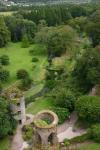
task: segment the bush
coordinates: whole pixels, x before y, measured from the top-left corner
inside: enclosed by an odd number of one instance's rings
[[[81,119],[84,121],[90,122],[91,123],[96,122],[100,122],[100,97],[92,96],[81,96],[76,102],[76,110],[79,117]]]
[[[24,69],[21,69],[17,71],[17,79],[24,79],[28,77],[29,76],[28,72]]]
[[[2,91],[2,84],[0,82],[0,95]]]
[[[30,96],[30,97],[25,98],[25,104],[28,105],[30,103],[35,101],[36,100],[32,97],[34,96]]]
[[[33,129],[31,125],[24,125],[22,129],[23,133],[23,139],[26,141],[28,141],[32,139],[33,131]]]
[[[7,70],[1,69],[0,72],[0,81],[3,82],[7,81],[10,75],[9,71]]]
[[[68,146],[70,143],[68,139],[64,139],[63,143],[64,143],[65,146]]]
[[[91,139],[92,139],[96,142],[100,143],[100,124],[95,124],[97,125],[94,125],[90,128],[88,132]]]
[[[68,118],[69,114],[68,110],[66,108],[54,107],[50,109],[55,112],[57,115],[59,120],[59,124],[61,124]]]
[[[31,80],[28,76],[27,78],[21,80],[21,83],[19,87],[21,90],[26,90],[30,88],[32,84],[32,78]]]
[[[22,48],[26,48],[29,47],[29,41],[27,35],[25,34],[22,38],[22,46],[21,44]]]
[[[30,55],[34,55],[34,49],[30,49],[29,51]]]
[[[56,94],[55,95],[55,105],[57,105],[59,107],[63,107],[68,109],[70,113],[71,112],[74,110],[75,101],[76,99],[73,93],[69,90],[68,89],[68,92],[66,88],[60,88]]]
[[[71,143],[81,143],[86,141],[89,140],[89,134],[87,133],[85,134],[84,134],[80,136],[75,137],[71,139],[70,140]]]
[[[0,57],[0,61],[2,65],[8,65],[9,63],[9,57],[7,55],[3,55]]]
[[[34,57],[32,58],[32,62],[38,62],[40,60],[38,58]]]

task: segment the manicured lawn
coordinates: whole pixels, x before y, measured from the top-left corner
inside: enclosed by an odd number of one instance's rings
[[[40,60],[38,62],[34,62],[34,63],[30,60],[32,60],[32,57],[29,52],[30,49],[34,49],[36,51],[42,51],[44,47],[42,47],[38,45],[32,45],[28,48],[21,48],[21,43],[10,43],[7,47],[3,48],[0,48],[0,56],[5,54],[9,56],[10,60],[10,64],[9,65],[4,67],[5,68],[9,70],[10,72],[10,77],[9,81],[4,85],[7,86],[8,86],[16,81],[16,71],[19,69],[26,69],[29,73],[31,77],[33,80],[34,81],[40,81],[44,79],[45,75],[45,65],[47,61],[47,59],[46,55],[41,55],[37,54],[36,53],[34,57],[36,57]]]
[[[35,114],[40,111],[42,110],[51,108],[53,105],[54,104],[52,99],[47,97],[40,97],[42,98],[38,98],[36,101],[29,104],[26,110],[26,112],[31,114]]]
[[[40,91],[41,91],[43,87],[43,83],[39,83],[41,84],[38,84],[34,86],[26,92],[25,93],[25,97],[28,97],[34,95]]]
[[[11,16],[14,12],[13,11],[9,11],[7,12],[0,12],[0,15],[7,16]]]
[[[94,143],[92,144],[91,144],[81,147],[83,148],[77,149],[80,150],[100,150],[100,144]]]
[[[0,140],[0,150],[10,150],[10,142],[8,137],[4,138],[6,139]]]

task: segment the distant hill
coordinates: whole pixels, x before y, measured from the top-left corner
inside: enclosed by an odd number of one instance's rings
[[[10,1],[10,3],[13,2],[16,4],[20,4],[18,3],[23,4],[41,4],[39,5],[44,4],[51,4],[64,3],[73,3],[71,4],[75,3],[73,4],[87,3],[93,2],[96,3],[100,2],[100,0],[0,0],[1,1],[3,1],[6,5],[8,2],[8,5]]]
[[[87,3],[92,1],[90,0],[9,0],[7,1],[12,1],[16,3],[50,3],[61,2],[59,3],[63,2],[74,3],[84,3],[88,2]]]

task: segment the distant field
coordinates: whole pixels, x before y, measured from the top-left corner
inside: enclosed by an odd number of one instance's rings
[[[0,15],[9,16],[13,14],[15,12],[11,11],[8,11],[10,12],[0,12]]]
[[[94,143],[88,145],[81,147],[83,148],[77,149],[80,150],[100,150],[100,144]]]
[[[34,81],[42,81],[44,79],[45,75],[45,66],[47,62],[47,58],[46,55],[40,55],[39,56],[38,51],[42,51],[43,49],[44,48],[38,45],[32,45],[28,48],[23,48],[21,47],[21,43],[10,43],[7,47],[3,48],[0,48],[0,56],[5,54],[9,56],[10,60],[10,64],[8,66],[4,66],[4,68],[10,71],[10,77],[9,81],[3,86],[9,86],[11,84],[15,83],[17,81],[16,77],[16,73],[18,69],[26,69],[29,73],[31,77],[33,80]],[[35,49],[33,50],[36,51],[37,55],[36,53],[35,56],[31,56],[29,53],[30,48],[31,49]],[[38,62],[34,62],[33,64],[32,59],[32,57],[34,57],[38,58],[39,61]]]

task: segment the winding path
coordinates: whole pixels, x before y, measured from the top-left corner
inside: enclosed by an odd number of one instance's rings
[[[18,125],[16,132],[12,140],[11,149],[12,150],[20,150],[23,145],[23,141],[22,134],[21,127],[22,126]]]
[[[87,130],[81,129],[76,130],[78,131],[74,131],[73,128],[75,124],[75,123],[77,120],[77,116],[75,112],[74,111],[71,115],[69,120],[68,120],[63,124],[58,126],[57,130],[58,136],[58,138],[59,142],[63,142],[63,140],[67,138],[68,139],[75,138],[73,137],[79,136],[87,132],[85,131]]]

